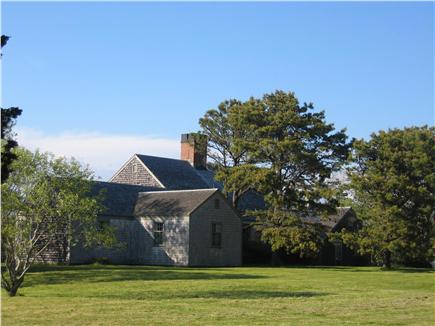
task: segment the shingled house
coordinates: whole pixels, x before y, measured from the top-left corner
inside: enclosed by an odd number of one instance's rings
[[[180,160],[135,154],[122,166],[108,182],[96,182],[92,190],[97,193],[103,190],[105,194],[104,204],[106,211],[99,218],[99,223],[107,223],[115,227],[118,240],[123,246],[119,248],[96,248],[86,249],[79,246],[71,249],[70,256],[70,263],[85,263],[101,259],[117,264],[177,265],[184,266],[240,266],[242,258],[242,233],[240,217],[217,188],[218,184],[214,181],[212,172],[206,169],[206,150],[199,150],[192,135],[182,135]]]
[[[181,159],[174,159],[135,154],[118,170],[108,182],[96,182],[93,187],[94,193],[105,192],[104,205],[107,209],[99,218],[99,223],[107,223],[115,227],[118,240],[124,245],[120,248],[97,248],[87,249],[79,247],[71,248],[68,255],[51,256],[50,260],[62,261],[63,257],[68,257],[70,263],[86,263],[101,259],[116,264],[137,264],[199,266],[237,266],[242,264],[242,240],[243,242],[243,260],[247,263],[269,263],[271,254],[270,247],[262,242],[258,233],[252,226],[253,218],[246,217],[242,219],[221,192],[223,185],[214,180],[214,173],[207,169],[206,162],[207,147],[204,141],[198,142],[196,134],[183,134],[181,138]],[[336,215],[332,216],[327,220],[312,218],[306,223],[318,223],[324,225],[325,233],[338,231],[345,226],[347,227],[356,221],[353,211],[348,209],[339,209]],[[316,264],[352,264],[353,258],[348,250],[338,244],[326,244]],[[242,212],[247,209],[260,209],[264,207],[263,197],[252,191],[245,194],[239,202],[237,209]]]

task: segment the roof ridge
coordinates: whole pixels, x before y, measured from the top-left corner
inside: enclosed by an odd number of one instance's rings
[[[158,188],[153,186],[148,186],[136,184],[123,183],[117,182],[106,181],[98,180],[90,180],[91,182],[96,183],[103,184],[114,185],[127,186],[131,187],[148,188]]]
[[[214,191],[212,192],[219,190],[218,188],[206,188],[202,189],[192,189],[174,190],[154,191],[147,191],[139,192],[139,194],[150,193],[166,193],[183,192],[188,192],[205,191]]]
[[[171,160],[180,161],[188,163],[190,163],[185,160],[173,158],[163,157],[150,155],[144,154],[135,153],[134,155],[138,156],[142,156],[155,158],[162,159]]]

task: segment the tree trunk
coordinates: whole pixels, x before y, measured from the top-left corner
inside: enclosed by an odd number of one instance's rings
[[[382,267],[389,269],[391,268],[391,252],[388,250],[387,250],[384,255],[384,266]]]
[[[236,194],[236,192],[235,190],[232,194],[232,205],[237,211],[237,208],[239,200],[240,197]]]
[[[13,280],[11,281],[11,285],[9,289],[5,289],[8,291],[8,295],[11,297],[13,297],[17,294],[18,290],[23,282],[24,278],[24,275],[22,278]]]

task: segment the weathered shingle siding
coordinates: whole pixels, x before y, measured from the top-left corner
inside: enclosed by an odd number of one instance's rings
[[[135,157],[129,161],[111,180],[111,182],[127,184],[147,186],[150,187],[155,187],[162,188],[159,182],[152,176],[138,159]]]
[[[242,243],[241,234],[241,223],[240,218],[219,193],[215,193],[201,206],[191,214],[190,223],[190,229],[189,266],[241,266],[241,249]],[[212,248],[211,227],[212,222],[222,223],[222,244],[221,248]],[[215,208],[214,203],[215,199],[219,199],[220,203],[220,208]]]
[[[175,218],[146,218],[142,217],[136,218],[112,218],[110,220],[110,225],[115,227],[117,240],[122,247],[112,248],[92,248],[88,249],[79,246],[74,248],[71,253],[71,263],[75,264],[88,263],[93,261],[104,260],[114,264],[133,264],[156,265],[172,265],[187,266],[188,262],[189,234],[188,218],[179,217]],[[153,219],[164,223],[164,242],[162,246],[154,246],[153,229]]]
[[[59,234],[54,242],[49,246],[40,254],[34,259],[38,262],[49,263],[65,263],[68,256],[68,247],[65,235],[63,234]],[[36,248],[40,248],[37,244]]]
[[[118,241],[118,246],[111,248],[98,247],[84,248],[80,245],[76,246],[71,249],[71,263],[74,264],[89,263],[101,259],[114,264],[134,264],[138,263],[136,248],[137,241],[140,240],[138,233],[140,226],[139,222],[135,218],[118,217],[120,218],[113,217],[108,218],[110,226],[115,227],[115,234]]]
[[[141,247],[139,260],[141,264],[152,265],[172,265],[187,266],[188,262],[189,244],[189,224],[188,217],[182,217],[152,218],[142,217],[139,218],[142,228],[145,232],[145,236],[141,240]],[[154,246],[153,229],[153,222],[155,221],[164,223],[163,230],[163,244],[160,246]]]

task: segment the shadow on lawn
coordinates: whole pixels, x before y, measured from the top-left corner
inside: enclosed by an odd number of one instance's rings
[[[178,298],[200,298],[235,299],[254,299],[277,298],[305,298],[328,295],[328,293],[312,292],[302,292],[280,291],[255,291],[237,290],[232,291],[209,291],[201,293],[195,293],[184,295],[177,295]]]
[[[205,269],[201,270],[190,268],[184,268],[145,266],[115,266],[93,265],[67,266],[39,265],[33,267],[27,276],[25,281],[22,287],[30,287],[34,285],[61,284],[67,283],[82,282],[94,283],[99,282],[133,281],[178,280],[203,280],[226,279],[251,279],[264,278],[264,276],[225,272],[225,269]]]
[[[331,271],[352,272],[359,273],[388,272],[411,273],[434,273],[435,270],[430,268],[422,268],[402,267],[387,269],[380,267],[372,266],[368,267],[350,266],[282,266],[282,267],[291,269],[292,268],[303,268],[320,270]]]
[[[179,291],[170,292],[164,291],[152,291],[142,290],[144,291],[139,291],[124,293],[113,293],[115,292],[107,293],[89,294],[89,297],[95,298],[96,297],[101,297],[113,299],[142,300],[169,300],[192,299],[223,299],[250,300],[261,299],[284,298],[307,298],[330,295],[329,293],[313,292],[272,291],[264,291],[260,290],[256,291],[250,290],[227,290],[219,291],[215,290],[211,291],[194,291],[188,290],[183,292]]]

